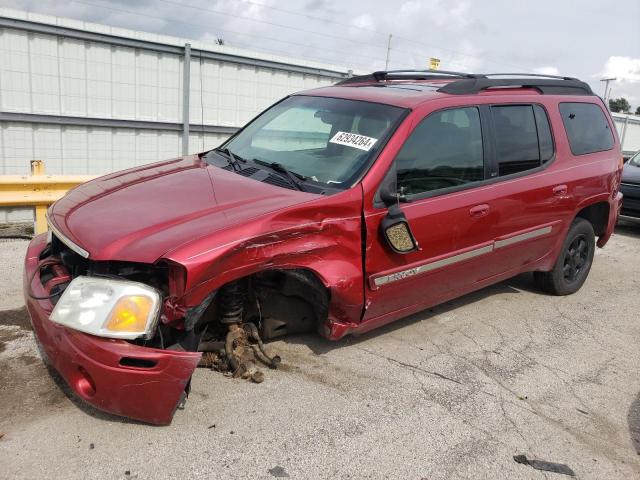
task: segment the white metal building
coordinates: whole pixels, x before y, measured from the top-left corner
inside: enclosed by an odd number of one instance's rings
[[[99,174],[215,147],[232,132],[275,101],[295,91],[331,84],[349,75],[345,68],[247,51],[242,49],[123,29],[73,20],[0,8],[0,174],[27,174],[31,159],[44,159],[48,174]],[[0,222],[30,218],[30,212],[22,209],[0,212]]]
[[[640,149],[640,116],[636,115],[616,113],[612,113],[612,114],[619,136],[624,157],[628,157]]]

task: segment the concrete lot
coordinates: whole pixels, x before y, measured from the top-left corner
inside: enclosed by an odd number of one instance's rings
[[[154,427],[109,416],[74,403],[50,375],[38,357],[19,291],[25,241],[0,242],[0,432],[0,478],[114,478],[289,478],[514,479],[569,478],[513,462],[516,454],[569,465],[580,479],[640,479],[640,227],[621,227],[605,249],[598,251],[590,277],[580,293],[564,298],[546,296],[534,291],[531,276],[524,275],[422,313],[362,337],[331,343],[310,335],[272,343],[270,347],[280,353],[284,361],[282,370],[266,372],[266,381],[258,386],[200,368],[194,376],[192,395],[169,427]]]

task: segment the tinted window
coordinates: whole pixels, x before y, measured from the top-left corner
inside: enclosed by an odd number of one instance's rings
[[[568,138],[571,150],[574,155],[578,155],[613,149],[614,142],[613,135],[602,109],[598,105],[587,103],[561,103],[559,107],[562,118]]]
[[[484,179],[484,165],[481,127],[478,108],[468,107],[441,111],[433,113],[423,120],[414,130],[403,146],[396,159],[398,185],[409,195],[460,185]]]
[[[496,152],[498,165],[498,175],[502,176],[520,172],[537,167],[541,164],[537,130],[533,107],[532,105],[518,106],[493,106],[491,109],[493,117],[495,133]]]
[[[544,109],[538,105],[533,105],[537,129],[541,161],[543,163],[551,159],[554,153],[554,148],[552,135],[547,115]]]

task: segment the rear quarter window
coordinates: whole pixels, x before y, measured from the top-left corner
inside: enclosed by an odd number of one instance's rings
[[[571,150],[574,155],[580,155],[609,150],[613,148],[614,144],[614,138],[604,113],[598,105],[589,103],[567,103],[560,103],[559,108],[568,138]]]

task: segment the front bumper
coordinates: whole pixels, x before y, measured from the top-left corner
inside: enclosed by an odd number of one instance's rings
[[[181,397],[202,354],[195,352],[180,352],[141,347],[123,340],[109,339],[85,334],[53,323],[48,319],[53,307],[49,300],[34,300],[28,292],[38,297],[45,296],[47,292],[36,273],[31,285],[27,285],[38,268],[39,255],[46,245],[46,234],[34,238],[29,245],[25,261],[23,282],[25,301],[36,337],[49,362],[59,373],[70,387],[80,398],[102,411],[154,424],[166,425],[170,423]]]
[[[620,190],[624,196],[622,204],[621,215],[625,217],[640,218],[640,185],[625,183],[621,183]]]

